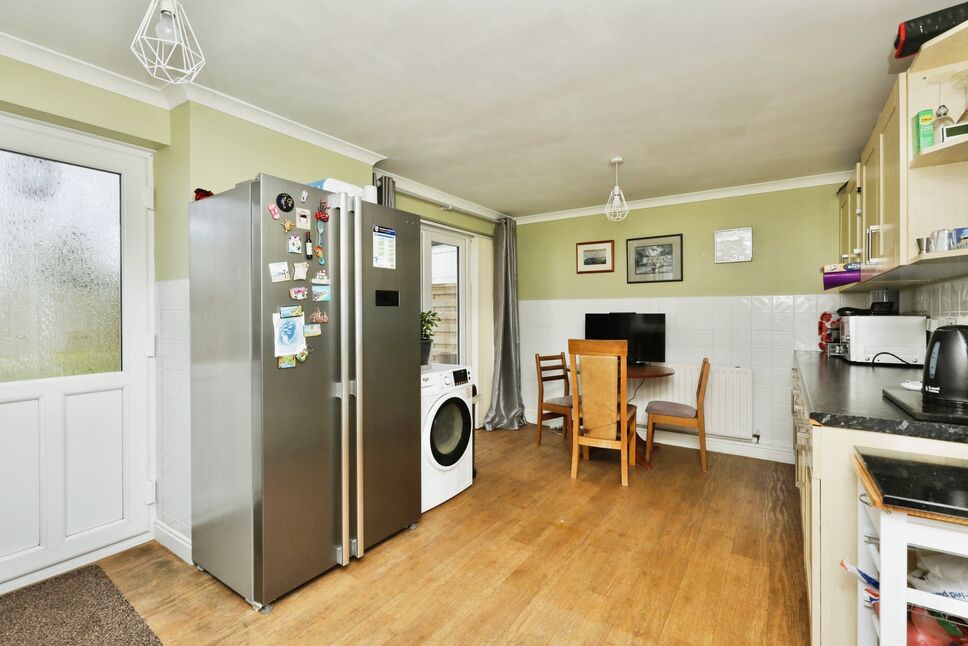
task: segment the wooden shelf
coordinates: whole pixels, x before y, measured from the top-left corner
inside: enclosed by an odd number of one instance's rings
[[[957,138],[923,149],[910,163],[908,168],[915,169],[968,161],[968,138]]]
[[[917,256],[908,264],[899,266],[846,287],[842,291],[846,293],[862,293],[877,289],[906,288],[950,279],[968,274],[968,249],[956,249],[951,251],[927,253]]]

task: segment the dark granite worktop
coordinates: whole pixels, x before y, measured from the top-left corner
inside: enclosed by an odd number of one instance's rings
[[[968,460],[926,456],[868,448],[857,447],[855,451],[879,492],[884,504],[891,507],[922,511],[968,519]]]
[[[899,388],[902,381],[921,379],[922,369],[897,366],[851,364],[839,358],[829,358],[824,353],[799,351],[794,354],[799,371],[806,405],[810,418],[826,427],[845,428],[964,443],[968,443],[968,426],[916,420],[884,398],[882,392],[886,388]]]

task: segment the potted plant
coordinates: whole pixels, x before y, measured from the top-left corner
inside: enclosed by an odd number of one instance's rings
[[[432,310],[427,311],[422,311],[420,315],[421,327],[421,365],[427,365],[429,362],[434,331],[440,321],[440,317],[438,313]]]

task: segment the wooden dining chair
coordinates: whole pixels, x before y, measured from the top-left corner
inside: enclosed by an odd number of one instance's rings
[[[702,364],[697,390],[697,400],[696,407],[674,402],[660,401],[651,401],[646,408],[647,418],[646,445],[646,465],[650,464],[655,425],[669,425],[678,427],[695,428],[698,432],[701,468],[703,472],[707,472],[707,465],[704,414],[704,401],[710,366],[709,358],[704,358]]]
[[[581,392],[581,398],[573,398],[571,418],[572,424],[572,455],[571,478],[577,478],[580,448],[595,447],[619,450],[621,454],[621,481],[623,486],[628,486],[628,475],[629,465],[634,465],[636,406],[627,403],[627,367],[628,341],[570,339],[567,345],[570,358],[570,375],[572,392]],[[581,370],[581,388],[579,389],[579,362]]]
[[[535,354],[535,361],[538,385],[538,396],[537,445],[540,446],[544,422],[556,419],[563,419],[562,432],[565,441],[569,437],[571,425],[572,401],[570,394],[568,375],[565,356],[563,352],[556,355],[545,355]],[[564,381],[564,396],[545,399],[544,394],[544,383],[556,381]]]

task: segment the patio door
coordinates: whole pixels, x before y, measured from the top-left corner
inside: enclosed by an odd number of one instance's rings
[[[147,188],[150,184],[151,157],[148,152],[29,121],[0,115],[0,593],[147,539],[150,530],[149,453],[147,332],[149,272]]]
[[[469,268],[469,237],[422,223],[421,229],[422,311],[433,310],[439,315],[440,321],[434,333],[430,363],[451,364],[470,364],[468,322],[469,298],[467,277]]]

